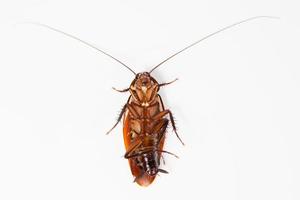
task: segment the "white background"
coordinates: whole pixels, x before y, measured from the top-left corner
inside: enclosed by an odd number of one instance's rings
[[[300,199],[300,163],[299,159],[300,147],[300,94],[299,44],[300,26],[299,1],[283,0],[252,0],[242,1],[232,0],[222,1],[212,0],[196,1],[153,0],[149,1],[133,0],[90,1],[44,0],[1,0],[0,9],[0,200],[27,199],[34,200],[59,199],[112,199],[135,200],[161,199],[272,200]],[[138,72],[148,70],[160,61],[194,41],[214,31],[235,22],[255,15],[267,15],[280,16],[281,20],[259,19],[231,29],[203,42],[166,63],[152,75],[160,82],[170,81],[177,77],[179,81],[160,90],[166,106],[174,112],[181,136],[187,145],[182,147],[170,129],[166,149],[179,155],[180,160],[166,155],[166,165],[162,167],[171,173],[157,178],[151,186],[143,188],[134,183],[127,162],[122,156],[125,152],[120,124],[108,137],[104,134],[113,124],[120,109],[128,98],[128,94],[115,93],[110,87],[127,88],[134,77],[130,72],[118,63],[74,40],[45,28],[17,23],[30,21],[44,23],[77,36],[102,48],[131,66]]]

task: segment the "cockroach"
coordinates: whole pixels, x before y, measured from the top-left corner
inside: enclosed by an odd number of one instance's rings
[[[230,25],[216,31],[198,40],[170,56],[155,66],[148,72],[137,73],[118,59],[98,48],[74,36],[44,24],[34,23],[34,24],[45,27],[77,40],[111,58],[125,67],[135,75],[135,77],[128,88],[121,90],[113,88],[115,90],[119,92],[131,92],[126,104],[123,107],[118,117],[117,121],[107,133],[107,134],[111,132],[123,118],[123,135],[126,152],[124,156],[129,162],[130,168],[135,182],[142,186],[147,186],[151,184],[159,173],[169,173],[160,167],[161,166],[162,154],[169,154],[177,157],[176,155],[168,151],[164,150],[164,146],[166,131],[169,124],[170,123],[175,134],[181,143],[184,144],[178,135],[174,120],[173,114],[169,109],[165,109],[162,98],[158,93],[159,89],[174,82],[178,79],[165,83],[160,83],[150,74],[160,66],[175,56],[210,37],[225,30],[248,21],[260,18],[275,18],[277,17],[265,16],[258,16],[246,19]]]

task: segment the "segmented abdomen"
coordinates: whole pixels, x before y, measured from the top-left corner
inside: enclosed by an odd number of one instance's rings
[[[130,106],[139,114],[139,118],[135,118],[128,109],[124,115],[123,122],[123,134],[125,147],[127,151],[131,149],[133,143],[141,142],[141,145],[133,151],[136,154],[140,153],[140,155],[133,157],[128,159],[132,174],[136,179],[137,183],[142,186],[146,186],[152,183],[156,176],[158,168],[160,164],[161,155],[161,151],[163,148],[165,136],[164,135],[168,121],[168,120],[164,118],[160,119],[153,120],[153,117],[160,112],[163,111],[163,107],[159,98],[157,98],[157,102],[152,106],[147,108],[142,108],[137,106],[129,101]],[[145,172],[149,170],[149,174]]]

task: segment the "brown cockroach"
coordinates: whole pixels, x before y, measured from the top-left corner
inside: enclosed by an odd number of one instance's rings
[[[50,29],[63,34],[81,42],[93,48],[118,62],[132,72],[135,76],[129,87],[123,90],[113,89],[119,92],[131,92],[127,102],[123,107],[115,124],[107,133],[111,132],[123,118],[123,135],[126,152],[124,156],[128,160],[135,182],[142,186],[149,186],[153,181],[158,173],[169,173],[165,170],[160,168],[160,164],[163,152],[177,157],[176,155],[163,149],[167,127],[170,122],[174,132],[182,144],[184,144],[178,135],[172,113],[169,109],[165,109],[162,99],[158,92],[161,87],[168,85],[177,80],[165,83],[159,83],[151,75],[152,72],[167,61],[184,51],[210,37],[225,30],[248,21],[260,18],[275,18],[277,17],[265,16],[257,16],[255,17],[249,18],[227,26],[200,39],[172,55],[154,67],[148,72],[137,73],[118,59],[98,48],[74,36],[43,24],[35,23],[34,24],[46,27]]]
[[[167,171],[159,168],[162,153],[167,153],[176,156],[176,155],[167,151],[163,150],[166,129],[170,121],[166,117],[168,114],[173,129],[178,139],[183,143],[177,133],[173,116],[171,111],[164,108],[163,102],[158,92],[161,87],[170,84],[177,80],[171,81],[173,82],[159,84],[147,71],[142,73],[138,73],[128,89],[116,91],[123,92],[130,91],[131,94],[127,102],[124,106],[119,116],[118,121],[123,117],[123,135],[126,151],[124,157],[129,160],[129,164],[133,175],[135,178],[135,182],[142,186],[146,186],[152,183],[158,172],[167,173]],[[118,124],[116,123],[112,129],[108,133]]]

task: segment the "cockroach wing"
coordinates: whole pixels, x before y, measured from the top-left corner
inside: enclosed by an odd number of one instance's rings
[[[147,186],[151,184],[154,180],[155,178],[154,176],[152,177],[143,172],[137,165],[134,158],[129,158],[128,161],[130,166],[131,172],[134,177],[140,177],[135,180],[139,185],[143,186]],[[124,116],[123,121],[123,135],[125,147],[126,151],[128,151],[130,147],[131,142],[130,135],[130,127],[131,121],[129,116],[128,111],[127,111]]]
[[[135,160],[135,158],[129,158],[128,160],[130,167],[132,175],[136,178],[135,181],[138,184],[145,187],[151,184],[154,180],[156,176],[150,176],[141,169],[137,164]],[[123,136],[126,152],[130,149],[132,142],[130,136],[132,121],[130,118],[129,111],[127,110],[124,115],[123,120]],[[162,151],[163,149],[165,139],[165,135],[164,133],[162,137],[158,147],[159,151]],[[164,110],[163,103],[162,103],[160,98],[156,98],[159,104],[158,108],[158,112],[160,112]],[[161,152],[158,153],[159,159],[160,161],[161,159]],[[166,128],[166,126],[163,131],[165,134]]]

